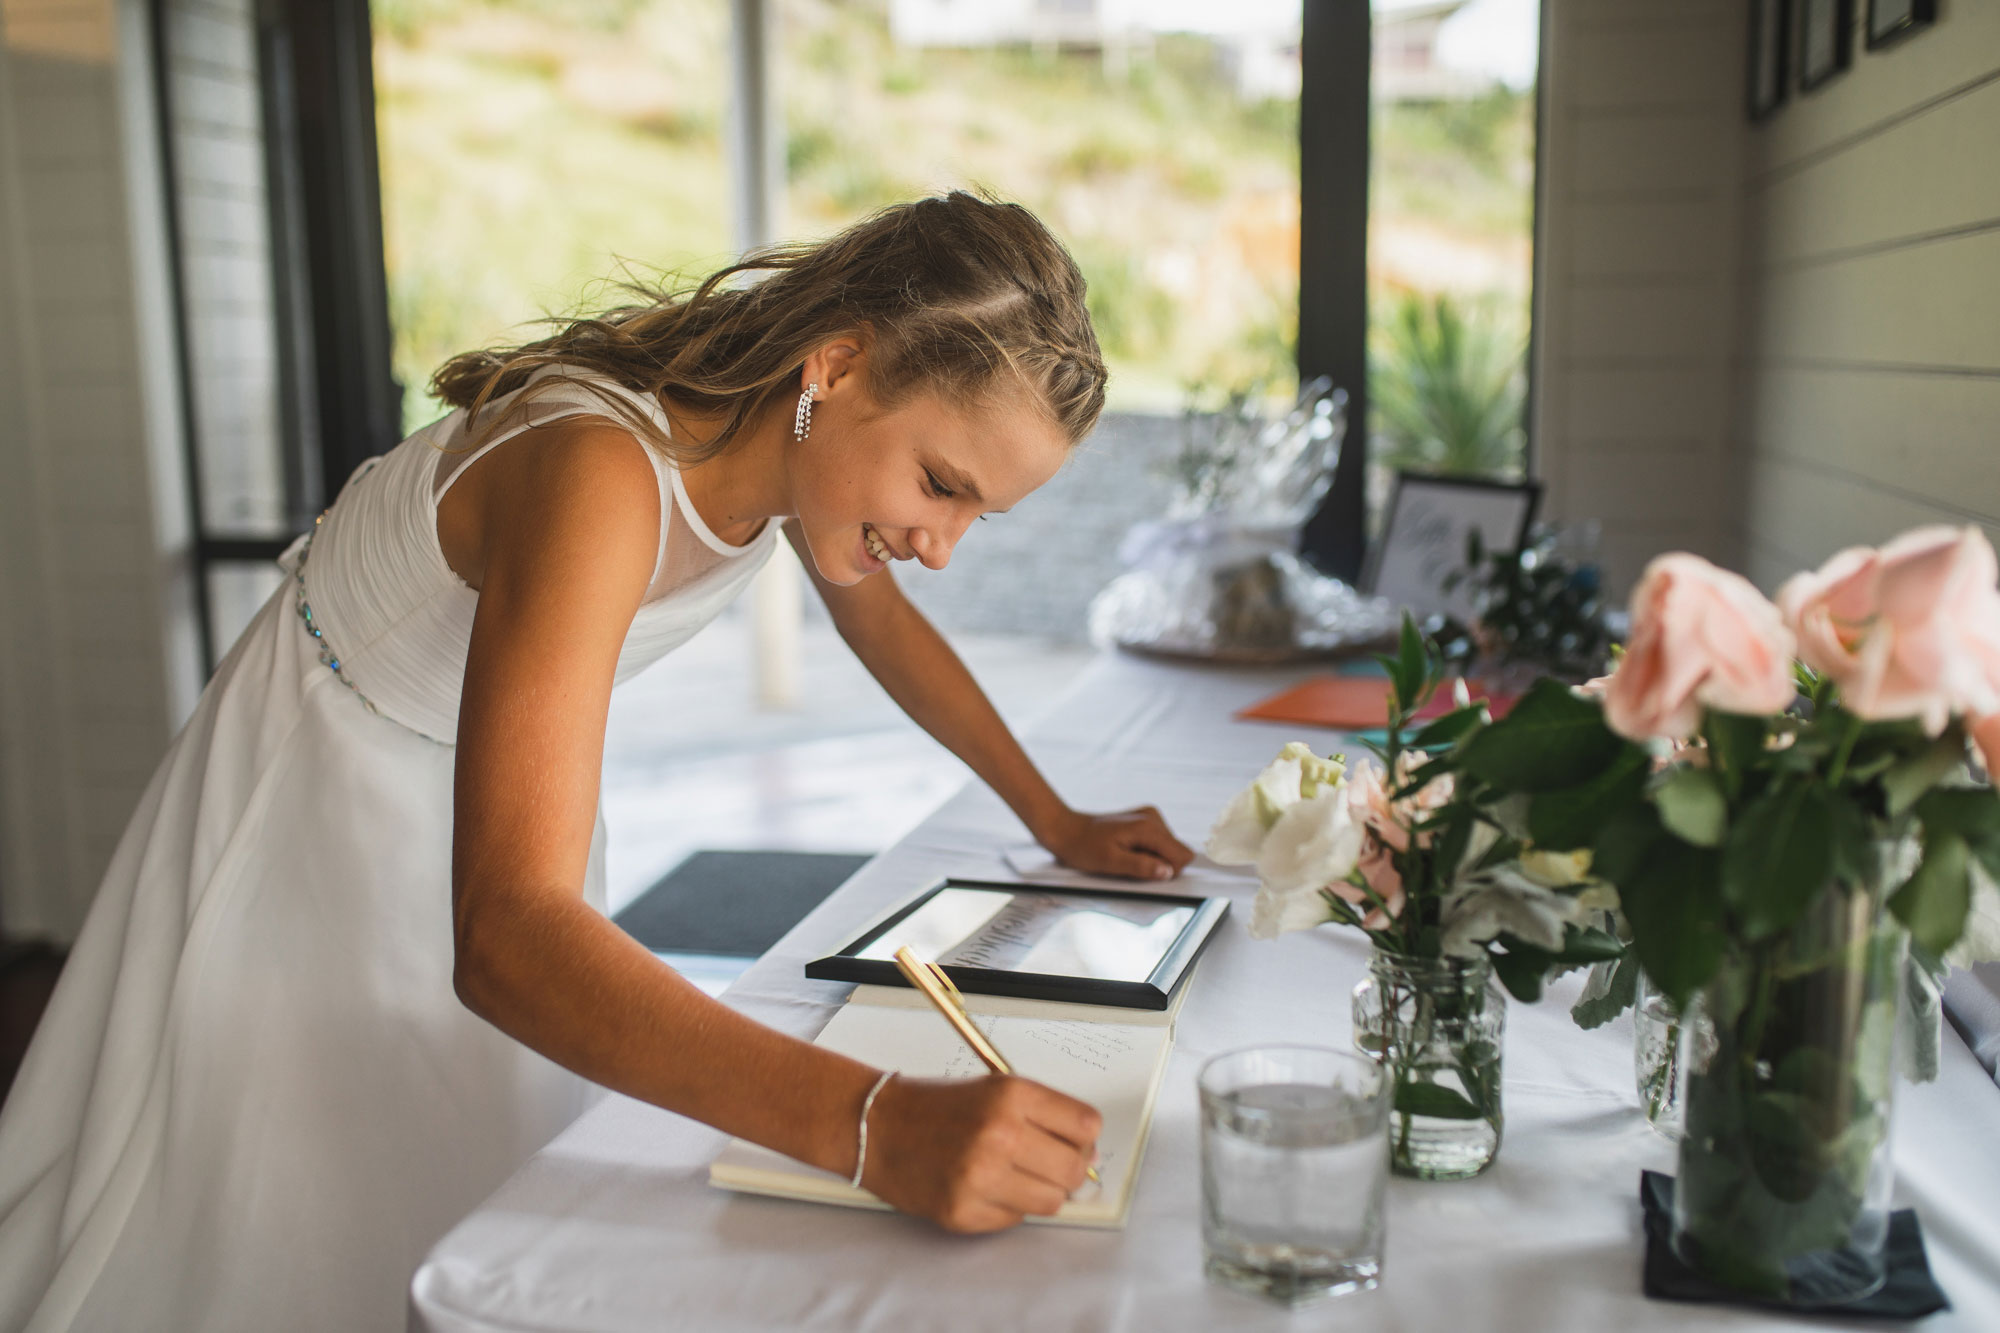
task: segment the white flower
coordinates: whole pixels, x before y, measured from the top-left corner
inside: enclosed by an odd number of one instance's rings
[[[1558,892],[1552,885],[1543,882],[1547,867],[1538,867],[1537,875],[1531,876],[1520,861],[1489,868],[1454,889],[1443,904],[1441,948],[1448,955],[1476,957],[1491,940],[1504,933],[1533,946],[1556,952],[1563,947],[1565,925],[1583,920],[1585,910],[1578,897]]]
[[[1260,885],[1251,924],[1253,938],[1271,938],[1290,930],[1309,928],[1330,918],[1330,910],[1320,890],[1353,873],[1362,849],[1363,827],[1354,817],[1342,787],[1330,787],[1289,807],[1266,836],[1257,863]]]
[[[1327,788],[1338,788],[1344,780],[1345,766],[1339,759],[1322,759],[1301,742],[1288,743],[1275,760],[1252,783],[1229,802],[1212,828],[1205,849],[1210,858],[1221,865],[1251,865],[1257,862],[1265,839],[1287,809]]]
[[[1251,937],[1257,939],[1275,939],[1281,934],[1314,927],[1331,919],[1331,912],[1323,895],[1316,891],[1282,895],[1261,888],[1254,901],[1249,929]]]
[[[1341,789],[1328,789],[1287,809],[1267,835],[1256,863],[1261,884],[1279,894],[1315,891],[1353,872],[1361,851],[1363,831]]]
[[[1560,888],[1587,882],[1592,861],[1592,854],[1588,848],[1565,852],[1555,852],[1530,848],[1518,857],[1521,873],[1535,883],[1548,888]]]
[[[1501,834],[1499,829],[1483,820],[1475,820],[1468,836],[1466,848],[1460,860],[1457,873],[1463,875],[1472,870],[1500,838]]]

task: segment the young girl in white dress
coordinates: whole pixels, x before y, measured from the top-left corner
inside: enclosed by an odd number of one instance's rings
[[[759,255],[684,294],[582,320],[541,343],[453,359],[435,382],[454,412],[362,468],[284,564],[292,576],[227,655],[135,812],[0,1119],[0,1330],[383,1330],[403,1328],[407,1279],[430,1245],[581,1109],[588,1080],[862,1181],[882,1199],[955,1230],[990,1231],[1054,1209],[1085,1174],[1099,1123],[1094,1110],[1041,1085],[999,1076],[953,1083],[897,1079],[746,1020],[684,981],[604,917],[598,777],[610,689],[692,635],[743,588],[785,528],[850,647],[905,710],[989,783],[1062,861],[1085,870],[1165,879],[1191,858],[1153,809],[1098,816],[1072,811],[1043,780],[958,660],[883,571],[901,559],[941,569],[974,519],[1012,505],[1050,479],[1101,412],[1105,373],[1071,257],[1026,210],[958,194],[893,208],[824,243]],[[856,1163],[865,1102],[868,1152]]]

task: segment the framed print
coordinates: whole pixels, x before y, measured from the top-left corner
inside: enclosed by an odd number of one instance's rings
[[[963,992],[1163,1011],[1228,909],[1229,899],[1127,891],[1097,891],[1031,884],[946,878],[834,954],[811,961],[804,971],[809,978],[907,987],[892,955],[906,944],[922,958],[938,963]]]
[[[1799,85],[1802,91],[1817,89],[1851,65],[1853,29],[1853,0],[1799,0],[1798,30]]]
[[[1872,50],[1895,43],[1918,29],[1932,24],[1936,17],[1936,0],[1869,0],[1865,45]]]
[[[1470,587],[1463,584],[1448,594],[1441,587],[1444,577],[1464,567],[1468,533],[1476,527],[1488,551],[1518,551],[1532,521],[1541,490],[1537,482],[1518,483],[1436,476],[1405,471],[1398,474],[1382,537],[1362,581],[1363,590],[1404,605],[1420,617],[1440,611],[1466,623],[1474,616]]]
[[[1790,67],[1791,33],[1791,0],[1750,0],[1750,16],[1747,109],[1752,122],[1767,119],[1785,101]]]

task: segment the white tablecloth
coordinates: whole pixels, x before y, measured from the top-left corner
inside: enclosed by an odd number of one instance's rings
[[[1770,1319],[1731,1309],[1652,1302],[1641,1297],[1640,1169],[1672,1170],[1673,1151],[1645,1127],[1635,1099],[1628,1023],[1582,1033],[1566,1015],[1575,988],[1558,985],[1541,1005],[1510,1005],[1505,1057],[1506,1137],[1496,1165],[1473,1182],[1392,1182],[1383,1287],[1295,1313],[1205,1283],[1199,1262],[1196,1070],[1212,1054],[1272,1040],[1349,1044],[1348,995],[1365,970],[1365,939],[1330,928],[1260,943],[1246,937],[1247,893],[1240,900],[1193,977],[1128,1228],[1114,1234],[1031,1226],[988,1238],[956,1238],[908,1217],[732,1195],[709,1188],[704,1171],[725,1136],[654,1107],[611,1096],[574,1124],[440,1242],[412,1281],[412,1327],[438,1333],[466,1330],[955,1330],[1349,1329],[1354,1330],[1603,1330],[1855,1327],[1839,1320]],[[1156,803],[1189,843],[1198,842],[1221,801],[1293,735],[1287,728],[1232,722],[1230,713],[1302,673],[1192,669],[1114,657],[1102,660],[1029,736],[1031,749],[1069,800],[1087,809]],[[1918,1207],[1935,1271],[1956,1309],[1925,1322],[1927,1330],[2000,1330],[2000,1091],[1949,1030],[1939,1082],[1901,1091],[1895,1126],[1899,1203]],[[802,1038],[815,1034],[843,999],[846,987],[803,979],[802,968],[941,873],[999,873],[1001,848],[1022,840],[1022,828],[990,793],[975,784],[856,876],[754,966],[724,998],[737,1009]]]

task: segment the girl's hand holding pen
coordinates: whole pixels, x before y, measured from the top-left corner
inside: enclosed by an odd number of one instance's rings
[[[893,1079],[882,1088],[870,1115],[870,1138],[862,1186],[889,1204],[962,1234],[996,1231],[1016,1225],[1027,1215],[1051,1216],[1086,1181],[1101,1126],[1100,1113],[1083,1102],[1024,1078],[996,1074],[969,1080]]]

